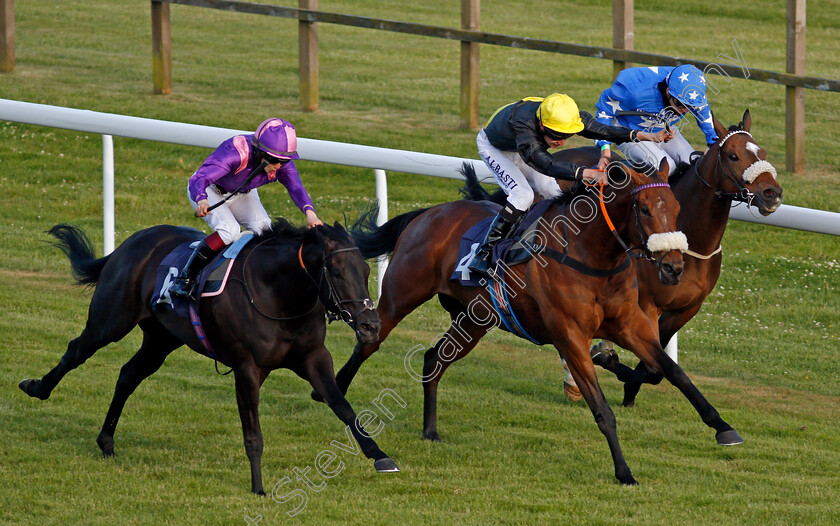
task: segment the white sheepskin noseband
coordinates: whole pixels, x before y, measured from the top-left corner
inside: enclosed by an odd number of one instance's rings
[[[747,183],[752,183],[761,173],[769,172],[774,179],[776,178],[777,172],[774,166],[766,160],[758,160],[747,168],[742,175],[743,180]]]
[[[774,179],[777,177],[777,170],[767,160],[758,160],[747,168],[742,175],[743,180],[748,184],[752,183],[761,173],[769,172]],[[731,137],[737,134],[747,134],[752,140],[752,136],[747,130],[736,130],[729,133],[720,140],[719,144],[719,148],[723,148],[724,143]],[[757,156],[759,147],[754,143],[748,143],[746,147]]]
[[[687,239],[684,233],[677,231],[678,232],[659,233],[651,234],[648,239],[647,243],[647,247],[650,252],[654,252],[677,250],[685,253],[688,249],[688,244]]]

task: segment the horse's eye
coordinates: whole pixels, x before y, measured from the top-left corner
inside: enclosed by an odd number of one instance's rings
[[[641,213],[646,216],[651,216],[651,214],[649,208],[646,206],[641,206],[640,209]]]
[[[733,161],[737,161],[738,160],[738,156],[735,154],[730,154],[729,158]]]

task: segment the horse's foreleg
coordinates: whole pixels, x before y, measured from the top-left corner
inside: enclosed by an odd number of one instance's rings
[[[140,348],[130,361],[122,367],[111,403],[101,430],[97,438],[97,443],[105,457],[114,456],[114,433],[126,401],[142,381],[160,368],[169,354],[181,345],[180,341],[171,336],[167,331],[154,320],[148,320],[147,323],[141,322],[144,331],[143,342]]]
[[[733,428],[721,418],[718,412],[705,398],[691,381],[681,367],[674,362],[665,352],[660,343],[654,328],[649,319],[639,312],[639,317],[628,324],[628,329],[617,335],[616,342],[623,347],[632,350],[642,361],[646,365],[657,370],[683,393],[699,414],[705,424],[716,430],[716,439],[719,445],[732,445],[739,444],[744,441]],[[636,330],[629,330],[630,325]]]
[[[250,464],[252,492],[258,495],[265,495],[262,481],[261,464],[261,458],[263,450],[263,439],[260,425],[258,409],[260,387],[266,376],[252,363],[234,369],[236,395],[243,433],[245,452]]]
[[[703,303],[700,303],[690,309],[685,311],[675,312],[667,311],[662,313],[658,320],[660,339],[660,345],[664,348],[672,338],[674,334],[696,315]],[[662,380],[663,376],[658,370],[652,369],[646,366],[644,362],[640,362],[636,368],[636,372],[640,375],[635,379],[627,381],[624,386],[624,395],[623,406],[630,407],[634,406],[636,397],[643,383],[656,385]]]
[[[631,485],[637,484],[624,457],[618,440],[616,419],[599,385],[593,364],[587,348],[587,339],[579,335],[569,344],[564,347],[562,342],[554,342],[558,350],[565,348],[564,358],[581,394],[589,407],[600,430],[607,440],[614,464],[615,476],[622,484]]]
[[[326,348],[322,347],[309,356],[305,369],[299,373],[309,381],[316,393],[320,395],[341,421],[345,423],[367,458],[373,459],[375,469],[380,472],[399,472],[398,467],[391,458],[381,450],[373,439],[363,427],[356,414],[336,383],[331,355]]]
[[[475,324],[465,315],[453,316],[451,326],[431,348],[425,353],[422,380],[424,391],[424,411],[423,438],[435,441],[441,441],[437,427],[437,391],[439,382],[444,372],[450,364],[460,359],[470,352],[476,345],[481,337],[486,334],[487,328]]]
[[[398,285],[387,279],[388,275],[386,272],[386,280],[383,286],[383,293],[376,311],[381,322],[378,342],[366,344],[357,343],[351,356],[336,376],[336,382],[341,392],[345,394],[361,366],[372,354],[376,352],[396,325],[400,323],[402,319],[432,296],[428,291],[423,292],[418,289],[412,290],[410,294],[403,294],[398,297],[392,292]],[[317,394],[313,392],[313,398],[319,401],[323,401]]]

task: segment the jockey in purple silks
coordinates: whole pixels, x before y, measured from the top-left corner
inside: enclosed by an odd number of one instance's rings
[[[235,240],[240,234],[240,225],[258,234],[271,226],[271,220],[260,201],[256,188],[278,180],[286,187],[293,202],[305,214],[308,228],[323,224],[315,212],[311,200],[301,181],[293,159],[298,159],[296,131],[292,124],[280,118],[271,118],[261,123],[254,134],[235,136],[223,142],[204,162],[189,179],[188,196],[197,217],[203,217],[214,232],[200,242],[170,289],[169,293],[178,296],[193,296],[196,275],[218,253]]]

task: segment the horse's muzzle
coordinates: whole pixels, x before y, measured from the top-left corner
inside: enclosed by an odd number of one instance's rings
[[[672,253],[667,255],[662,260],[659,266],[659,278],[662,283],[666,285],[676,285],[680,282],[684,269],[684,263],[680,253]]]
[[[782,189],[779,187],[768,186],[755,193],[755,197],[753,203],[758,209],[759,213],[763,216],[768,216],[777,210],[782,203]]]
[[[358,314],[354,327],[356,334],[357,341],[364,344],[378,342],[381,326],[381,322],[377,313],[375,310],[365,310]]]

